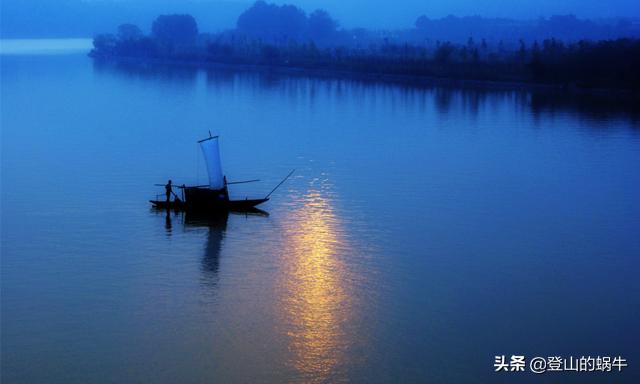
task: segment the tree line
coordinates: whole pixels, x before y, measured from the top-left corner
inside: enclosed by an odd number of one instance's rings
[[[544,83],[570,87],[597,88],[640,89],[640,77],[636,69],[640,67],[640,39],[626,38],[596,41],[584,40],[569,43],[553,38],[530,42],[521,39],[517,45],[468,38],[463,44],[440,40],[418,43],[399,40],[387,35],[376,35],[376,31],[339,29],[339,25],[326,11],[317,10],[308,15],[295,6],[287,5],[280,6],[259,1],[239,16],[235,29],[215,34],[200,33],[195,19],[189,15],[162,15],[155,19],[148,36],[133,24],[121,24],[116,34],[103,34],[95,37],[92,56],[99,58],[125,57],[132,58],[246,65],[262,65],[311,69],[348,71],[358,73],[429,77],[445,77],[458,79]]]

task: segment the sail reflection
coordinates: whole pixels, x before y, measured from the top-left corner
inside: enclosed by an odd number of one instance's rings
[[[346,325],[353,315],[353,297],[347,284],[350,280],[347,268],[341,258],[348,250],[348,245],[341,230],[341,223],[330,202],[322,190],[310,191],[305,195],[299,208],[293,211],[287,221],[285,246],[283,254],[284,271],[279,284],[282,289],[280,303],[291,355],[289,363],[303,378],[304,382],[323,382],[335,374],[344,358],[348,344]]]

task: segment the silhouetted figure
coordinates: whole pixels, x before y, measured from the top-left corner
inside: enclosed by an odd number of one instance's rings
[[[170,180],[168,180],[168,182],[165,186],[166,196],[166,200],[168,204],[170,201],[171,196],[172,192],[172,181]]]

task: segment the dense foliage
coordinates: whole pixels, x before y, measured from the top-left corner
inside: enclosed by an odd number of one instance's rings
[[[166,46],[174,47],[177,46],[188,46],[194,44],[198,35],[198,28],[195,19],[190,15],[161,15],[154,20],[152,27],[152,36],[157,42]]]

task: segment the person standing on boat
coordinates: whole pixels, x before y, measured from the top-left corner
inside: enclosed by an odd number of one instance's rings
[[[172,192],[172,180],[168,180],[168,182],[165,186],[166,196],[166,202],[169,203],[170,201],[171,196]]]

